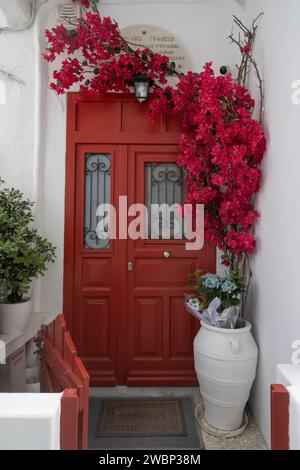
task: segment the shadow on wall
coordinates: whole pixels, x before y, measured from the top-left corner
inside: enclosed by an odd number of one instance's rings
[[[6,104],[6,85],[1,79],[0,82],[0,104]]]
[[[247,304],[248,306],[247,313],[248,319],[251,323],[252,327],[252,332],[256,341],[257,345],[261,345],[262,340],[259,329],[257,325],[258,310],[260,291],[260,287],[258,282],[252,276],[251,282],[251,286],[249,291]],[[249,407],[253,413],[258,410],[253,408],[256,403],[255,397],[260,391],[261,381],[264,367],[263,366],[264,358],[261,352],[261,348],[259,347],[258,361],[257,368],[257,372],[256,376],[251,392],[249,400]],[[264,414],[269,421],[270,418],[268,406],[266,410],[264,409],[265,405],[265,401],[259,401],[257,406],[260,408],[259,413]],[[265,434],[264,438],[268,441],[269,436]],[[269,393],[268,388],[265,392],[265,395]]]

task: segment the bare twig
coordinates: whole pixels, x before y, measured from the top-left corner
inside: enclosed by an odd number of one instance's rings
[[[250,263],[250,259],[248,254],[244,254],[240,263],[239,270],[240,275],[244,278],[245,284],[245,291],[243,295],[241,297],[241,317],[246,320],[246,309],[247,299],[251,282],[252,276],[252,271]]]
[[[263,13],[261,13],[256,16],[252,22],[251,27],[247,27],[240,19],[233,15],[234,22],[239,29],[237,36],[232,31],[229,37],[232,43],[238,47],[241,53],[241,61],[240,65],[236,65],[238,73],[237,82],[246,88],[251,66],[252,66],[255,72],[258,83],[260,97],[259,110],[259,120],[261,124],[263,123],[264,97],[264,88],[262,79],[257,62],[253,57],[253,51],[259,19],[262,17]],[[241,315],[245,320],[246,314],[246,303],[252,276],[252,272],[250,264],[250,259],[248,255],[244,254],[241,260],[237,261],[237,268],[245,281],[245,291],[241,299]]]
[[[246,88],[251,66],[254,68],[258,84],[260,97],[259,112],[259,120],[262,125],[263,119],[263,112],[264,90],[263,83],[257,63],[252,54],[259,20],[262,16],[264,12],[260,12],[253,20],[250,29],[237,17],[233,15],[234,22],[239,28],[238,36],[237,39],[232,31],[229,38],[233,44],[237,46],[241,52],[242,56],[240,65],[237,65],[238,74],[237,78],[237,82]],[[242,31],[242,37],[240,36]]]
[[[250,60],[255,70],[256,75],[259,85],[260,96],[259,115],[259,121],[262,125],[263,122],[264,116],[264,92],[263,81],[261,77],[257,63],[252,57],[253,56],[250,56]]]
[[[258,20],[265,14],[262,12],[261,11],[253,21],[252,23],[252,27],[255,31],[256,30],[258,26],[257,22],[258,24]]]

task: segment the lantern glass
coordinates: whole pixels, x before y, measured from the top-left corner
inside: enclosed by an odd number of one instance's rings
[[[147,100],[148,98],[151,84],[151,80],[149,78],[142,76],[135,76],[133,79],[134,91],[136,99],[138,102],[142,102]]]

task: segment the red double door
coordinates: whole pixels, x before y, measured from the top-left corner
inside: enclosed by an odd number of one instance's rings
[[[161,239],[161,227],[157,234],[149,220],[146,239],[126,237],[126,211],[133,204],[143,204],[147,207],[154,203],[180,203],[185,197],[184,173],[177,165],[179,129],[176,122],[163,118],[153,126],[146,118],[144,106],[136,103],[127,95],[114,96],[108,95],[99,100],[76,102],[71,94],[69,98],[66,197],[66,223],[64,294],[65,310],[76,346],[91,376],[91,384],[95,386],[109,386],[117,384],[136,386],[191,386],[197,383],[193,363],[193,339],[200,324],[184,310],[184,296],[189,282],[188,275],[198,267],[208,271],[215,271],[215,250],[205,245],[201,251],[185,250],[185,240],[174,239],[172,226],[168,239]],[[97,207],[103,203],[111,204],[116,208],[115,217],[106,220],[102,228],[105,232],[112,220],[116,220],[116,238],[99,238]],[[128,215],[128,224],[134,219],[133,214]],[[119,219],[121,212],[122,224]]]

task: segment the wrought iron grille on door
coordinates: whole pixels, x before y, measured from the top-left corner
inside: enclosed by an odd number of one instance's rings
[[[98,220],[96,216],[98,206],[101,204],[109,204],[110,202],[111,155],[103,153],[103,154],[90,153],[85,155],[85,189],[84,220],[84,248],[89,249],[104,249],[109,248],[110,242],[108,237],[101,239],[97,234],[97,226]],[[104,228],[105,232],[108,232],[108,224]]]
[[[145,199],[148,212],[148,228],[147,239],[156,238],[160,239],[165,238],[163,235],[165,229],[168,239],[172,239],[176,238],[175,223],[175,218],[180,214],[170,213],[170,220],[167,213],[165,215],[163,209],[159,212],[157,221],[153,216],[153,212],[151,218],[151,209],[153,205],[165,205],[166,209],[170,208],[176,204],[182,205],[185,199],[186,194],[185,177],[185,170],[174,163],[145,163]],[[184,239],[183,227],[180,236]],[[155,230],[152,224],[156,224]]]

